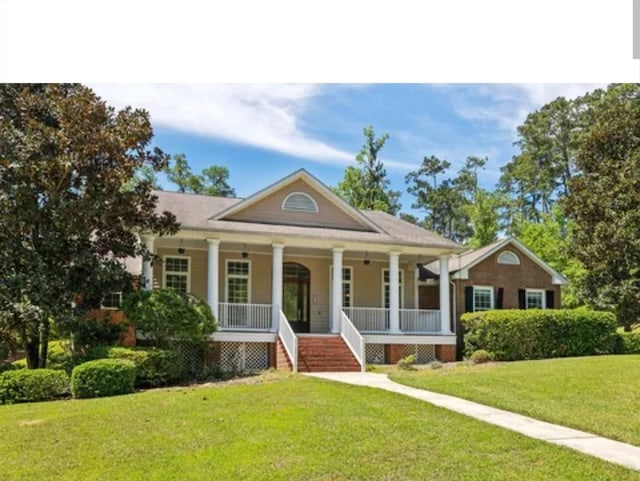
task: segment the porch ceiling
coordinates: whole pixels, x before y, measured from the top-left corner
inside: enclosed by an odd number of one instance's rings
[[[156,240],[155,244],[156,248],[171,249],[175,249],[184,248],[186,254],[190,250],[206,251],[208,248],[206,241],[198,239],[175,237],[163,237]],[[251,243],[223,241],[220,244],[220,251],[240,252],[246,252],[257,255],[272,255],[272,248],[270,245]],[[332,253],[330,249],[301,247],[291,246],[287,245],[284,250],[284,256],[295,256],[322,257],[330,259],[332,257]],[[364,250],[355,250],[345,249],[344,254],[344,259],[355,260],[364,260],[366,258],[375,262],[388,262],[389,259],[388,254],[379,252],[372,252]],[[403,254],[399,255],[402,262],[428,263],[438,258],[434,256],[416,254]]]

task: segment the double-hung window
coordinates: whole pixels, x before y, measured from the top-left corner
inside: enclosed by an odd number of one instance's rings
[[[173,289],[178,292],[182,293],[186,293],[190,292],[190,259],[187,257],[165,257],[164,274],[164,287]]]
[[[244,304],[249,303],[250,297],[250,261],[232,260],[228,260],[226,264],[226,291],[227,303]]]
[[[493,309],[494,303],[493,288],[484,286],[473,286],[473,312],[484,311]]]
[[[545,309],[545,291],[541,289],[526,289],[526,309]]]
[[[343,266],[342,271],[342,307],[345,308],[352,307],[353,299],[353,268],[350,266]],[[333,278],[333,265],[330,268],[330,277],[331,283]]]
[[[390,270],[385,268],[383,271],[383,304],[384,308],[389,309],[390,307]],[[399,308],[402,309],[404,302],[403,296],[404,272],[403,270],[399,270]]]

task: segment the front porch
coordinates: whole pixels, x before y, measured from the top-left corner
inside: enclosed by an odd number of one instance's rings
[[[265,244],[256,242],[239,243],[235,239],[185,238],[146,238],[147,245],[161,260],[152,265],[146,261],[143,266],[143,288],[166,287],[193,293],[207,300],[220,327],[212,337],[213,342],[243,344],[252,343],[279,345],[293,369],[297,368],[299,335],[331,335],[341,337],[363,370],[366,362],[368,345],[451,345],[456,343],[450,317],[449,288],[438,291],[441,310],[419,309],[418,264],[439,258],[443,266],[440,273],[441,285],[449,287],[447,255],[433,249],[405,247],[401,250],[379,245],[346,245],[323,248],[321,243],[303,239]]]
[[[357,307],[346,307],[342,310],[358,331],[364,334],[414,334],[447,335],[453,334],[442,330],[441,310],[411,309],[398,309],[399,325],[396,331],[391,331],[391,310],[383,308]],[[277,324],[272,318],[272,304],[219,303],[218,323],[220,331],[276,332]]]

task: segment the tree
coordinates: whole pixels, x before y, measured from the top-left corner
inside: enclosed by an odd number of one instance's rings
[[[210,307],[206,302],[191,294],[182,294],[170,289],[159,289],[152,291],[142,291],[131,294],[126,298],[123,304],[123,309],[127,317],[145,337],[158,347],[165,347],[172,341],[183,341],[195,343],[205,343],[210,339],[210,335],[216,330],[216,324]]]
[[[122,259],[134,255],[151,256],[136,234],[141,231],[163,234],[176,233],[178,226],[172,213],[155,213],[157,198],[152,194],[149,182],[141,182],[129,190],[123,188],[145,164],[157,172],[167,166],[167,156],[159,149],[148,150],[152,135],[148,112],[128,107],[117,112],[86,87],[78,84],[50,85],[46,84],[0,85],[0,264],[4,276],[0,285],[0,311],[13,317],[11,328],[27,353],[29,368],[45,367],[51,318],[59,322],[84,316],[91,309],[99,306],[105,292],[126,290],[131,284]]]
[[[162,190],[157,180],[156,173],[151,165],[143,165],[138,169],[134,175],[134,177],[124,184],[123,189],[126,190],[134,190],[137,185],[143,182],[147,183],[151,189],[156,190]]]
[[[587,270],[583,287],[596,306],[616,310],[619,322],[629,331],[632,324],[640,318],[640,193],[640,85],[636,84],[610,85],[593,100],[592,111],[593,123],[581,141],[575,163],[580,172],[569,181],[569,193],[564,204],[568,213],[575,222],[572,250]]]
[[[202,192],[196,192],[211,196],[226,197],[235,197],[236,193],[234,189],[230,187],[228,182],[229,172],[227,168],[223,166],[214,166],[216,165],[203,169],[202,173],[203,183],[203,187]]]
[[[502,203],[500,195],[483,189],[478,189],[472,202],[463,207],[464,211],[468,217],[473,230],[473,235],[469,242],[470,246],[474,248],[478,248],[492,243],[497,240],[499,230],[499,210]]]
[[[424,157],[420,168],[407,174],[405,179],[409,186],[407,191],[417,198],[412,206],[425,212],[423,226],[457,242],[466,242],[474,236],[474,227],[482,231],[474,242],[484,243],[489,238],[494,238],[497,232],[497,211],[497,197],[479,188],[478,179],[480,170],[484,169],[487,159],[471,156],[467,158],[464,165],[454,178],[444,178],[452,164],[433,156]]]
[[[401,207],[399,200],[400,192],[389,190],[390,183],[382,161],[378,159],[378,155],[390,136],[386,133],[377,138],[372,126],[364,127],[365,143],[356,157],[356,161],[360,167],[350,166],[345,170],[344,178],[333,190],[347,202],[358,209],[369,210],[381,210],[396,216]]]
[[[200,194],[212,196],[227,197],[234,197],[236,194],[234,189],[230,187],[228,182],[229,172],[227,167],[214,165],[204,169],[200,175],[193,173],[184,154],[177,154],[173,156],[173,162],[169,164],[165,170],[168,179],[177,186],[179,192]]]
[[[562,297],[564,307],[577,307],[586,303],[581,288],[585,273],[585,269],[581,262],[574,257],[573,250],[572,233],[575,227],[575,223],[567,218],[560,206],[554,205],[550,213],[542,215],[541,222],[523,222],[520,226],[518,239],[554,269],[562,274],[568,279],[569,283],[563,290]]]

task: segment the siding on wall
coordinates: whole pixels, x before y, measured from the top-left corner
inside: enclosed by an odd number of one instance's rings
[[[299,180],[294,182],[241,211],[228,217],[229,220],[262,223],[266,221],[279,224],[317,226],[363,231],[371,230],[370,228],[355,220],[333,204],[317,191],[304,181]],[[284,199],[292,192],[302,192],[307,194],[315,200],[318,206],[318,213],[304,212],[283,211],[281,207]]]
[[[325,333],[329,331],[331,284],[330,286],[330,274],[331,258],[315,258],[287,255],[285,248],[284,262],[297,262],[310,270],[310,317],[312,333]],[[251,262],[251,282],[250,303],[271,304],[271,291],[272,259],[271,255],[261,255],[253,254],[244,260],[238,252],[226,252],[222,248],[219,254],[219,266],[218,281],[220,302],[226,302],[226,260],[243,260]],[[352,303],[354,307],[373,307],[378,308],[383,306],[382,291],[382,270],[388,267],[388,263],[372,261],[369,265],[364,265],[362,261],[345,259],[343,265],[353,267],[352,290]],[[207,300],[207,252],[203,250],[189,250],[183,255],[190,258],[191,284],[191,292],[203,299]],[[400,269],[404,271],[404,307],[414,309],[414,293],[415,271],[408,263],[400,263]],[[154,285],[163,286],[163,263],[159,262],[154,265]],[[156,253],[162,258],[177,255],[175,249],[158,248]]]

